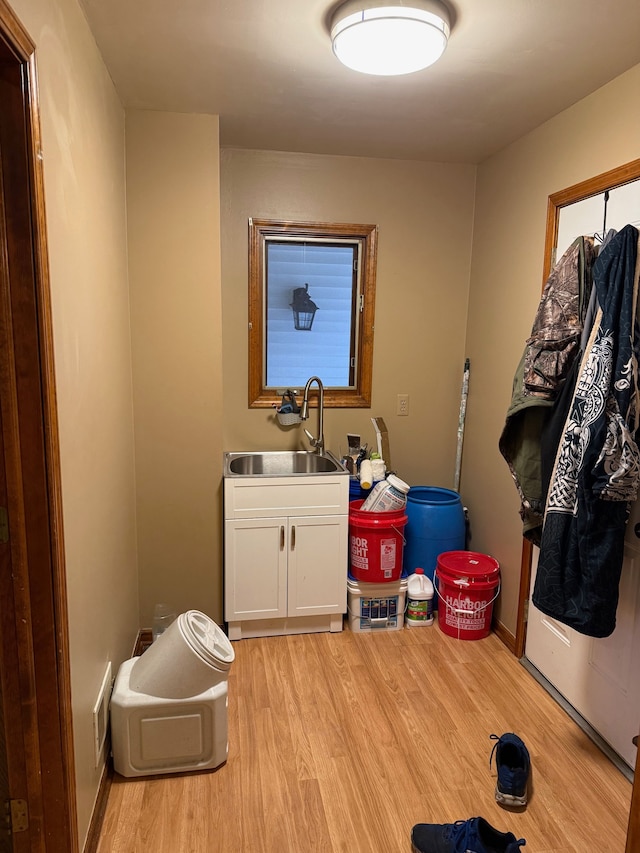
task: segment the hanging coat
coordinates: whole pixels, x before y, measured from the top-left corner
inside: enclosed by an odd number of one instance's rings
[[[591,269],[589,272],[588,281],[584,281],[586,286],[591,282],[591,293],[585,315],[584,325],[579,352],[553,406],[553,410],[546,420],[541,433],[540,443],[542,491],[546,501],[558,446],[563,435],[565,422],[572,402],[581,362],[589,340],[598,306],[596,289],[592,279]],[[611,228],[606,234],[600,249],[604,248],[617,232]]]
[[[591,269],[595,254],[593,237],[579,237],[572,243],[552,270],[545,284],[531,332],[514,377],[511,400],[502,434],[499,441],[499,450],[507,462],[521,500],[520,514],[523,521],[523,536],[537,545],[540,541],[546,493],[543,489],[541,475],[540,438],[552,406],[571,370],[579,349],[591,278]]]
[[[556,456],[547,499],[533,601],[539,610],[582,633],[595,637],[608,637],[614,630],[626,527],[631,503],[637,496],[640,479],[640,454],[635,439],[638,411],[638,361],[636,325],[638,230],[628,224],[603,248],[593,266],[593,278],[599,305],[591,335],[581,362],[573,396]]]

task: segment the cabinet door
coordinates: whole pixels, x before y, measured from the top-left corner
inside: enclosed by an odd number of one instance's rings
[[[228,621],[236,621],[283,617],[287,616],[287,518],[282,518],[229,520],[225,522],[225,616]]]
[[[289,518],[288,556],[288,616],[333,614],[345,613],[347,600],[348,542],[348,520],[346,516],[314,516]]]

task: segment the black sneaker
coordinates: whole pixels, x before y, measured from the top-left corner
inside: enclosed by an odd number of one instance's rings
[[[495,798],[499,804],[510,807],[524,807],[527,802],[527,791],[530,768],[530,758],[528,750],[522,740],[515,733],[506,733],[499,737],[493,733],[490,737],[496,741],[492,750],[490,758],[490,767],[495,752],[496,757],[497,779],[495,791]]]
[[[526,844],[525,838],[517,840],[511,832],[503,833],[495,829],[481,816],[464,821],[458,821],[452,824],[418,824],[413,827],[411,836],[413,853],[520,853],[521,847]]]

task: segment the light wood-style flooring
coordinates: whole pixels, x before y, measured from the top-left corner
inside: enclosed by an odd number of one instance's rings
[[[410,828],[417,822],[447,822],[482,815],[497,828],[527,839],[526,853],[624,853],[631,785],[510,653],[495,635],[475,642],[450,639],[435,626],[372,634],[350,632],[242,640],[234,644],[236,655],[229,677],[229,759],[216,771],[126,780],[116,775],[109,796],[97,853],[410,853]],[[527,743],[532,759],[532,793],[526,810],[514,814],[494,802],[495,766],[490,770],[491,733],[499,734],[513,730]]]

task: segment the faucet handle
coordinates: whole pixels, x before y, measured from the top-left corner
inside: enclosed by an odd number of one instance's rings
[[[317,447],[319,443],[319,439],[317,439],[305,428],[304,427],[304,431],[309,440],[312,447]]]

